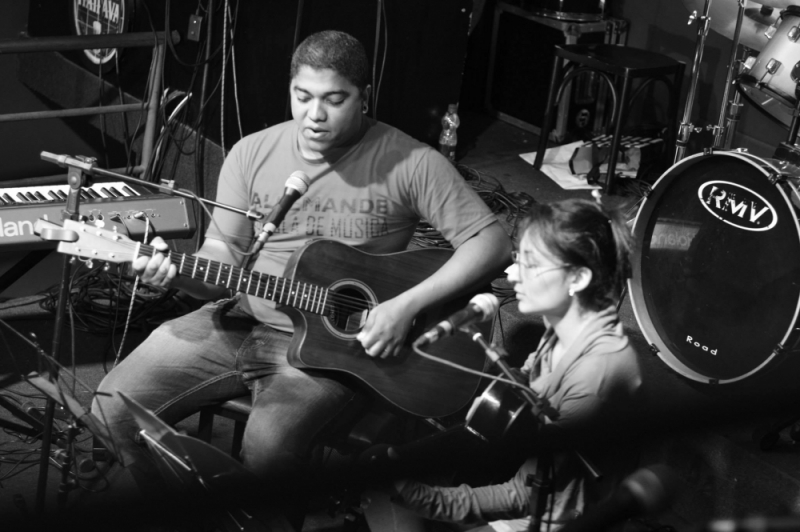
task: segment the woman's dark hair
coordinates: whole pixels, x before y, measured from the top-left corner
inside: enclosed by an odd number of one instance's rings
[[[595,201],[580,199],[570,199],[551,203],[534,204],[526,217],[521,221],[519,233],[521,237],[534,236],[542,242],[548,251],[563,263],[573,268],[586,267],[592,272],[592,279],[588,286],[576,295],[584,307],[593,310],[600,310],[618,302],[625,283],[631,274],[630,258],[632,241],[629,229],[618,211],[607,209]]]
[[[332,30],[326,30],[311,35],[301,42],[293,54],[290,69],[290,79],[294,79],[301,67],[308,66],[316,70],[325,69],[333,70],[342,76],[359,89],[362,95],[369,83],[369,69],[367,55],[362,45],[357,39],[346,33]]]

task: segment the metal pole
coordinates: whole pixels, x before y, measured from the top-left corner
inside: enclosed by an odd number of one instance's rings
[[[158,110],[160,106],[159,98],[161,83],[161,74],[164,60],[165,48],[164,44],[160,43],[154,50],[155,58],[153,69],[155,70],[150,77],[152,83],[148,97],[147,106],[148,111],[142,147],[142,153],[140,164],[149,170],[150,163],[156,134],[156,127],[158,119]]]
[[[718,125],[712,128],[714,132],[714,142],[713,147],[718,149],[723,148],[726,140],[725,133],[725,123],[727,115],[727,108],[730,89],[733,83],[733,74],[737,59],[741,29],[745,8],[746,0],[738,0],[739,8],[733,40],[728,68],[728,72],[724,88]]]
[[[76,36],[44,37],[13,39],[0,39],[0,54],[9,53],[13,54],[20,53],[30,53],[56,51],[113,48],[150,47],[165,41],[166,36],[164,32],[139,32],[135,33]],[[174,31],[169,35],[173,42],[181,42],[178,31]]]
[[[710,20],[708,16],[712,0],[706,0],[703,14],[698,18],[695,11],[690,17],[690,22],[695,19],[698,20],[696,50],[692,70],[692,79],[690,84],[690,88],[686,103],[684,117],[679,127],[678,138],[676,144],[676,150],[674,162],[676,163],[684,158],[690,135],[693,130],[693,126],[690,121],[699,78],[699,68],[701,63]]]

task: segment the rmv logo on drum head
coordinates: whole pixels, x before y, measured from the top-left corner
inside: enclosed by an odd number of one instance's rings
[[[705,208],[713,215],[725,222],[736,227],[750,231],[767,231],[777,224],[777,212],[764,198],[754,191],[731,182],[717,180],[704,183],[698,190],[698,196]]]

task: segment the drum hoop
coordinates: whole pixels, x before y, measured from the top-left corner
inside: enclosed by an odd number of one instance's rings
[[[591,22],[599,21],[603,19],[603,14],[576,13],[556,11],[542,8],[531,10],[531,14],[542,16],[568,21]]]
[[[631,277],[628,281],[628,289],[631,296],[632,310],[643,335],[651,348],[655,348],[656,355],[677,373],[692,380],[713,384],[726,384],[740,381],[757,373],[773,360],[779,353],[775,348],[764,361],[756,367],[743,375],[727,379],[715,379],[701,374],[689,368],[674,355],[659,335],[646,305],[642,283],[642,265],[641,256],[643,251],[644,227],[637,231],[641,224],[650,220],[656,205],[654,201],[660,199],[662,193],[657,193],[654,197],[652,193],[644,199],[634,220],[632,231],[634,242],[634,252]],[[656,192],[661,182],[668,179],[674,180],[673,170],[680,166],[695,163],[697,159],[718,155],[729,156],[740,159],[757,167],[767,178],[768,172],[764,171],[764,167],[769,167],[778,173],[782,173],[768,160],[748,153],[732,151],[714,151],[710,153],[702,153],[689,156],[674,164],[661,175],[652,186],[652,191]],[[799,297],[789,327],[778,344],[786,348],[791,337],[800,333],[796,328],[800,311],[800,297]],[[797,211],[785,192],[775,183],[790,212]],[[792,216],[798,245],[800,245],[800,221],[796,215]],[[640,315],[639,305],[644,316]],[[643,321],[643,317],[649,318]],[[794,188],[793,184],[788,185]]]
[[[768,97],[776,99],[781,104],[791,109],[794,109],[795,105],[785,98],[786,97],[770,88],[766,83],[758,81],[755,77],[750,74],[743,74],[739,76],[737,85],[748,85],[761,92],[766,94]],[[739,88],[740,92],[744,92],[746,89]],[[749,94],[743,94],[743,96],[749,97]]]

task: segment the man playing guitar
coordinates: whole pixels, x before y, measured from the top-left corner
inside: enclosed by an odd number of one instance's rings
[[[251,208],[268,215],[284,193],[284,178],[300,170],[311,181],[307,193],[298,201],[254,260],[253,269],[268,275],[282,275],[294,252],[316,238],[334,239],[374,255],[405,251],[420,218],[430,222],[456,249],[437,271],[365,312],[354,339],[343,338],[375,362],[400,354],[415,317],[422,311],[493,279],[508,263],[511,247],[509,237],[488,208],[450,163],[435,150],[366,115],[371,88],[365,51],[357,40],[343,32],[327,31],[308,36],[292,57],[290,93],[293,120],[247,136],[234,147],[224,163],[219,180],[217,201],[246,210]],[[137,426],[116,392],[122,391],[169,423],[176,423],[202,407],[251,393],[254,406],[244,434],[242,457],[244,465],[292,499],[302,487],[312,442],[360,393],[337,372],[296,369],[286,359],[295,328],[291,319],[272,302],[243,290],[231,298],[224,287],[180,274],[179,265],[169,259],[165,242],[157,238],[151,244],[160,252],[137,258],[132,265],[145,284],[179,289],[198,299],[211,301],[199,310],[162,325],[102,381],[92,411],[106,422],[119,444],[124,461],[141,486],[157,476],[145,452],[135,441]],[[243,217],[218,208],[197,257],[248,268],[250,260],[246,253],[259,229]],[[392,281],[404,272],[376,272],[376,279]],[[354,273],[366,266],[358,263],[350,265]],[[319,263],[316,268],[324,272],[329,265]]]

